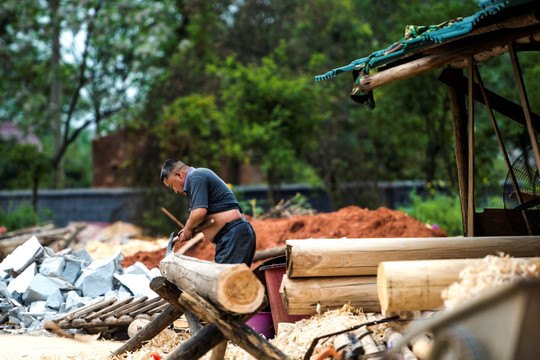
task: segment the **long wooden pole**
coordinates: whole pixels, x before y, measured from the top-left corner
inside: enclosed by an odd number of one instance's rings
[[[523,257],[540,256],[540,236],[509,236],[505,237],[452,237],[430,238],[384,238],[287,240],[287,275],[292,278],[297,277],[342,276],[376,275],[378,264],[384,261],[478,258],[502,252],[514,257]]]
[[[468,122],[468,179],[467,190],[468,194],[467,199],[467,227],[466,236],[470,237],[475,235],[475,209],[474,186],[475,177],[474,176],[474,159],[475,155],[474,142],[474,106],[473,85],[474,81],[473,76],[473,72],[474,60],[472,56],[469,58],[468,71],[468,80],[469,78],[468,87],[469,100],[468,115],[469,113]]]

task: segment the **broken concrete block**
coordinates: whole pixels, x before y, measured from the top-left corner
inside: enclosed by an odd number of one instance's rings
[[[46,301],[46,306],[52,309],[59,310],[61,306],[64,301],[64,297],[59,289],[57,289],[52,293],[54,294],[50,295]]]
[[[59,288],[57,283],[47,277],[43,275],[38,273],[34,277],[22,297],[23,301],[27,304],[40,300],[47,300],[47,298],[53,294],[55,290]]]
[[[7,286],[4,282],[0,282],[0,297],[6,298],[7,299],[11,299],[11,295],[9,290],[8,290]]]
[[[146,266],[142,263],[141,262],[137,262],[132,265],[128,267],[123,269],[123,273],[126,274],[143,274],[149,276],[150,276],[150,272]]]
[[[82,297],[80,297],[78,293],[75,291],[69,291],[66,296],[65,303],[65,312],[68,312],[72,310],[80,307],[84,305],[84,301]]]
[[[114,277],[122,284],[128,288],[135,297],[147,296],[149,299],[154,298],[158,296],[154,291],[150,289],[149,285],[150,281],[145,274],[125,274],[121,275],[119,274],[115,274]]]
[[[81,262],[77,260],[77,261],[72,260],[68,258],[66,258],[65,265],[64,269],[60,277],[61,278],[73,284],[74,284],[81,273]]]
[[[19,274],[25,270],[29,265],[42,257],[44,253],[44,249],[35,236],[33,236],[27,241],[19,246],[0,263],[0,270],[9,271]]]
[[[8,290],[13,296],[15,292],[19,294],[24,294],[31,282],[35,276],[37,265],[33,263],[25,269],[22,273],[10,282],[8,286]]]
[[[74,253],[74,255],[77,259],[82,260],[84,266],[87,266],[94,261],[86,249],[82,248],[81,249]]]
[[[55,257],[45,257],[41,264],[39,268],[39,273],[40,273],[46,276],[51,276],[60,277],[64,269],[66,262],[63,257],[53,256]]]
[[[107,259],[95,261],[88,266],[82,273],[74,284],[81,289],[84,296],[92,297],[93,298],[104,295],[108,291],[113,289],[113,274],[121,270],[120,261],[124,258],[119,251],[117,253]]]
[[[16,306],[12,304],[12,302],[7,299],[0,299],[0,313],[9,313],[7,312],[15,307]]]

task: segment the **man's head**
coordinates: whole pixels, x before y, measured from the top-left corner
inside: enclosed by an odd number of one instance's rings
[[[183,190],[187,173],[189,167],[180,160],[173,159],[169,159],[164,162],[161,171],[160,176],[160,180],[168,187],[172,188],[176,193],[180,193],[184,194]]]

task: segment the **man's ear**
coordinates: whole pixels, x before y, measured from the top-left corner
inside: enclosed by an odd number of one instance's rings
[[[182,172],[180,171],[176,171],[173,173],[181,179],[179,180],[183,180],[185,176],[186,175]]]

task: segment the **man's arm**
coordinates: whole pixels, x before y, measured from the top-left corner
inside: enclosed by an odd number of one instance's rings
[[[201,207],[203,208],[197,208],[191,211],[189,217],[181,234],[179,240],[181,242],[189,240],[193,237],[193,230],[195,227],[203,222],[206,216],[207,212],[207,208]]]

